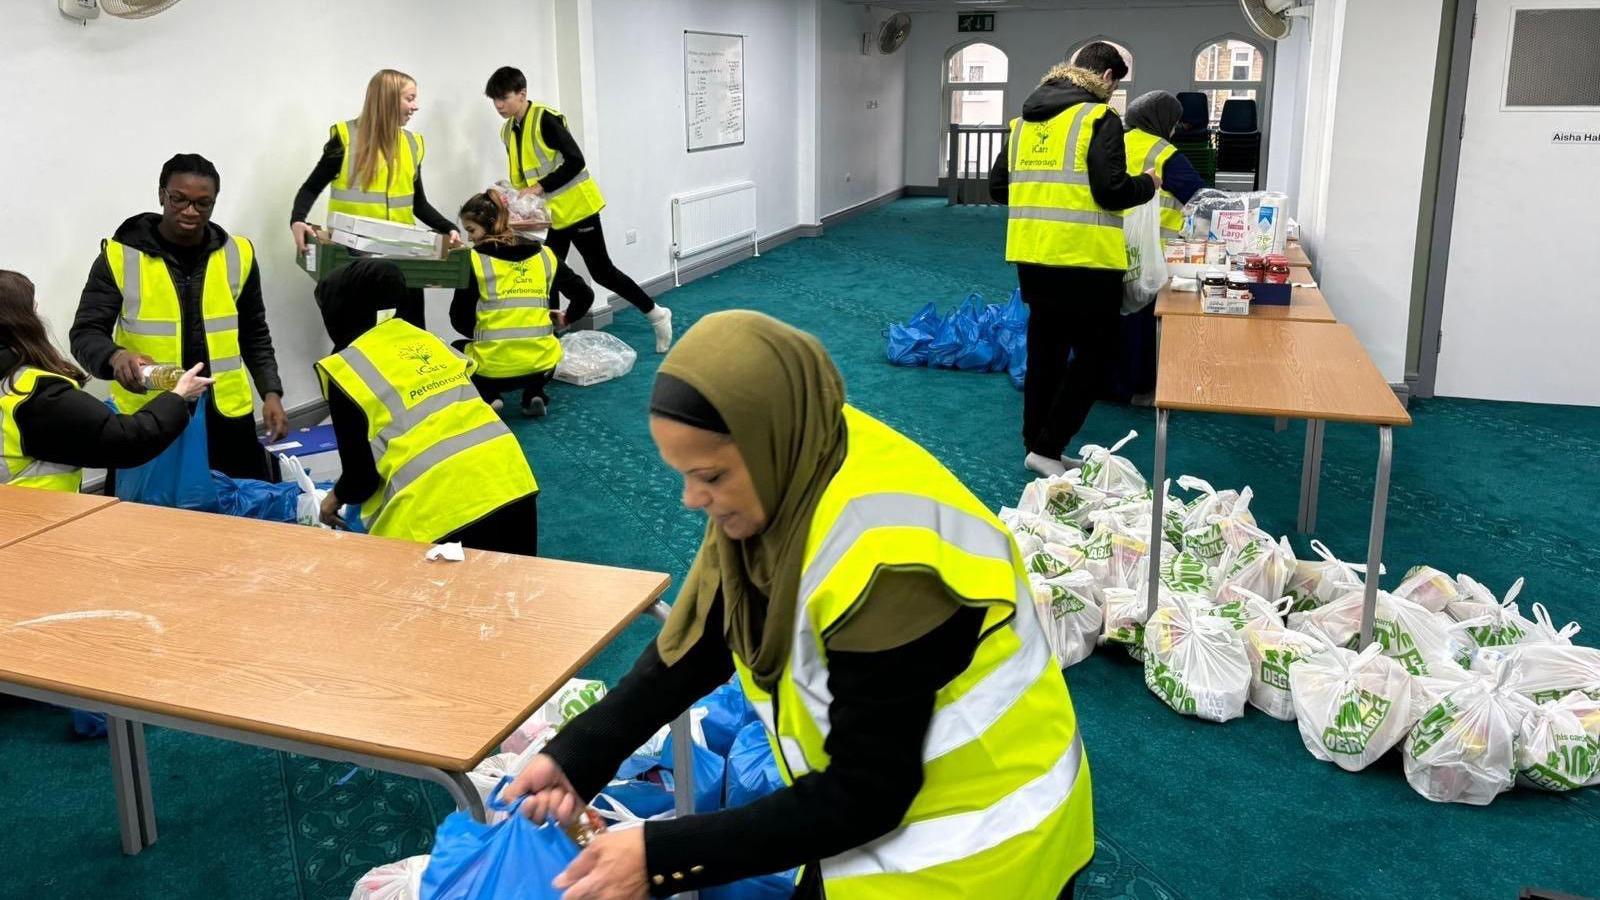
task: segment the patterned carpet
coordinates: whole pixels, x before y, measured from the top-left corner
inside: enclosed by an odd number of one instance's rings
[[[1600,895],[1593,848],[1600,839],[1600,789],[1560,796],[1518,790],[1483,808],[1429,804],[1409,788],[1395,756],[1353,775],[1312,759],[1292,726],[1255,713],[1221,726],[1175,716],[1144,689],[1139,669],[1122,655],[1103,651],[1067,672],[1093,766],[1098,836],[1096,862],[1080,880],[1080,896],[1097,900],[1206,900],[1237,897],[1513,898],[1524,884]],[[451,808],[443,791],[414,781],[153,728],[149,737],[161,840],[136,859],[119,855],[105,744],[71,738],[65,713],[29,704],[0,704],[1,897],[344,898],[357,876],[378,863],[426,851],[435,825]],[[1007,297],[1015,276],[1000,260],[1004,221],[993,210],[943,207],[942,201],[908,199],[685,287],[666,297],[681,329],[715,309],[751,306],[821,335],[846,376],[851,401],[917,439],[993,506],[1013,503],[1026,481],[1016,432],[1021,398],[1004,376],[890,368],[882,359],[882,330],[930,299],[948,307],[975,289],[994,302]],[[1543,600],[1560,622],[1576,617],[1600,633],[1599,547],[1600,409],[1437,400],[1413,404],[1415,427],[1398,432],[1387,545],[1391,587],[1405,567],[1420,562],[1471,574],[1498,590],[1527,575],[1526,601]],[[684,573],[702,525],[678,504],[679,483],[649,445],[644,407],[657,357],[647,351],[624,379],[588,388],[554,387],[551,414],[539,422],[512,420],[541,481],[541,548],[551,556]],[[1253,485],[1258,517],[1275,534],[1293,527],[1303,431],[1298,425],[1276,434],[1266,420],[1179,414],[1172,419],[1170,467],[1227,486]],[[1363,556],[1376,450],[1371,428],[1328,427],[1318,536],[1347,557]],[[1105,405],[1094,412],[1081,438],[1107,444],[1138,428],[1127,455],[1148,469],[1153,416],[1146,410]],[[654,631],[637,624],[589,666],[589,676],[616,679]],[[648,326],[630,310],[620,313],[613,331],[636,347],[649,348]]]

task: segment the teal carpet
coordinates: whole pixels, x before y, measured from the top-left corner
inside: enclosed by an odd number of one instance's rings
[[[1079,894],[1092,900],[1180,898],[1514,898],[1523,884],[1600,895],[1600,789],[1560,796],[1516,790],[1486,808],[1431,804],[1409,789],[1395,754],[1361,774],[1349,774],[1310,757],[1293,726],[1254,712],[1222,726],[1176,716],[1146,691],[1139,668],[1119,652],[1100,652],[1067,673],[1093,766],[1099,850]],[[158,729],[149,738],[161,840],[137,859],[120,856],[104,742],[72,740],[65,713],[16,702],[0,707],[0,897],[116,897],[344,898],[358,875],[375,864],[427,850],[434,825],[451,807],[442,791],[411,781]],[[1002,258],[1003,221],[995,211],[905,200],[675,291],[666,299],[681,330],[705,313],[736,306],[764,310],[821,336],[845,374],[852,402],[910,435],[940,458],[992,507],[1013,504],[1026,480],[1017,433],[1021,397],[1002,376],[895,368],[883,362],[881,330],[931,299],[946,307],[973,290],[1003,301],[1015,280]],[[1497,590],[1526,575],[1525,601],[1543,600],[1560,622],[1576,618],[1594,629],[1578,639],[1592,645],[1600,631],[1595,484],[1600,483],[1600,410],[1436,399],[1413,404],[1415,427],[1398,432],[1386,547],[1391,587],[1404,567],[1425,561],[1449,572],[1466,571]],[[702,520],[679,505],[679,483],[650,446],[644,409],[657,357],[646,350],[628,377],[586,389],[555,385],[550,416],[539,422],[512,419],[541,480],[541,548],[550,556],[684,573],[697,543]],[[1303,429],[1274,433],[1268,420],[1178,414],[1172,419],[1171,468],[1227,486],[1253,485],[1263,526],[1279,534],[1293,528]],[[1327,430],[1318,536],[1347,558],[1363,558],[1377,441],[1371,429],[1334,425]],[[1142,436],[1125,452],[1148,469],[1154,416],[1147,410],[1102,405],[1091,417],[1081,438],[1108,444],[1135,427]],[[618,678],[654,630],[637,625],[588,668],[592,677]],[[620,313],[613,331],[636,347],[649,348],[648,325],[632,311]]]

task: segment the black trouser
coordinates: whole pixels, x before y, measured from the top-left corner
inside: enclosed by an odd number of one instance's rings
[[[439,539],[436,543],[460,542],[465,548],[531,556],[537,556],[537,494],[531,494],[510,503]]]
[[[523,391],[522,402],[526,403],[529,397],[536,396],[549,401],[544,389],[553,378],[555,369],[511,377],[491,377],[474,374],[470,379],[486,403],[499,399],[504,392],[519,390]],[[452,347],[460,352],[465,353],[469,343],[468,339],[458,339],[452,342]]]
[[[1122,271],[1017,264],[1022,298],[1029,308],[1022,434],[1027,451],[1051,458],[1060,457],[1083,424],[1096,399],[1102,395],[1115,356],[1122,298]]]
[[[522,391],[521,403],[526,404],[531,397],[537,397],[549,401],[545,388],[553,378],[554,369],[521,376],[506,378],[495,378],[473,374],[471,378],[472,382],[486,402],[492,402],[506,392],[518,390]]]
[[[607,250],[599,212],[564,228],[550,228],[545,242],[559,261],[565,261],[569,249],[575,248],[584,261],[592,281],[612,291],[644,313],[650,313],[655,307],[654,301],[636,282],[616,267]]]
[[[1118,345],[1103,399],[1125,402],[1138,395],[1153,392],[1156,378],[1156,325],[1153,302],[1137,313],[1120,316]]]

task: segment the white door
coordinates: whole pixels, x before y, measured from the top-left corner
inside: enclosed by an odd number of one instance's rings
[[[1600,97],[1600,0],[1478,0],[1443,311],[1436,388],[1437,395],[1600,406]],[[1516,56],[1512,54],[1513,23],[1519,32]],[[1576,101],[1586,106],[1533,105]],[[1544,41],[1544,52],[1528,44]]]

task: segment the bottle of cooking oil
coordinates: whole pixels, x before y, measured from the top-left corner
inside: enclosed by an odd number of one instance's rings
[[[146,390],[174,390],[184,370],[175,365],[162,364],[160,365],[149,365],[142,367],[141,374]]]

